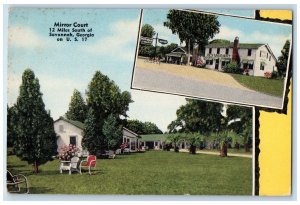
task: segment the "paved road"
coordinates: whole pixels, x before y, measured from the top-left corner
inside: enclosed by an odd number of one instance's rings
[[[201,98],[212,99],[223,101],[240,103],[242,104],[255,105],[263,107],[280,108],[282,107],[282,98],[272,96],[249,90],[230,87],[213,83],[210,83],[206,81],[196,80],[188,78],[157,70],[153,70],[136,67],[135,70],[133,82],[133,87],[138,89],[156,91],[168,93],[177,94],[193,97],[197,97]]]

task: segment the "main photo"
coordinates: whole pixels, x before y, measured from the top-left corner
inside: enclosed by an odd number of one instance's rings
[[[175,10],[165,10],[145,9],[141,17],[140,34],[132,84],[132,88],[137,89],[174,94],[205,99],[280,109],[283,107],[286,80],[292,34],[292,27],[288,25],[235,17],[219,15],[193,11]]]
[[[136,47],[135,43],[138,32],[140,11],[133,9],[60,9],[12,8],[9,14],[8,47],[7,144],[7,163],[6,176],[7,194],[13,199],[13,193],[26,194],[41,194],[154,195],[253,195],[253,144],[254,134],[253,108],[191,99],[179,96],[140,91],[130,89],[133,61]],[[81,35],[86,37],[74,38]],[[62,27],[75,27],[62,29]]]

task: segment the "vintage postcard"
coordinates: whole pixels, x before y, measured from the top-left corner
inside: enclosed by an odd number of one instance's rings
[[[132,84],[133,89],[173,94],[202,99],[277,109],[283,109],[292,41],[292,26],[288,24],[266,22],[255,20],[250,17],[239,17],[234,12],[234,16],[206,12],[170,9],[170,10],[144,9],[142,14]]]
[[[7,148],[6,193],[9,199],[14,199],[14,193],[43,194],[128,195],[200,195],[224,195],[253,196],[256,190],[255,157],[256,120],[254,107],[220,103],[187,98],[180,96],[140,91],[131,89],[131,84],[137,37],[141,28],[142,32],[134,77],[134,85],[147,85],[150,90],[157,84],[157,89],[172,88],[164,91],[174,92],[179,88],[194,92],[202,91],[229,96],[228,100],[240,101],[232,97],[233,94],[253,93],[253,99],[264,94],[244,87],[229,74],[222,72],[222,68],[230,63],[233,50],[231,41],[235,41],[234,53],[238,59],[236,45],[248,41],[240,35],[232,34],[229,40],[220,40],[206,45],[206,56],[197,58],[198,66],[184,65],[194,62],[192,52],[189,59],[183,58],[186,49],[163,23],[167,18],[168,10],[151,10],[151,15],[159,24],[146,20],[151,18],[145,11],[141,26],[139,9],[110,9],[32,8],[10,7],[8,13],[8,21],[7,108]],[[275,56],[267,45],[255,43],[247,46],[251,55],[260,55],[267,62],[263,65],[266,73],[273,65],[275,70]],[[256,68],[256,58],[240,56],[240,62],[248,61],[242,65],[249,69],[249,77],[264,72]],[[147,56],[153,47],[152,43],[158,44],[155,56],[160,56],[163,48],[165,54],[160,58]],[[226,61],[217,61],[216,53],[218,44],[227,45],[219,51]],[[279,76],[275,79],[264,79],[276,84],[283,86],[284,77]],[[208,17],[215,20],[214,30],[224,28],[223,22],[220,26],[215,15]],[[270,102],[281,103],[281,98],[267,95]],[[290,33],[284,30],[283,37]],[[236,74],[242,80],[244,75]],[[263,99],[259,98],[261,103],[266,103]],[[277,89],[275,94],[282,95]],[[201,63],[206,62],[204,69]],[[281,42],[277,46],[282,47]]]

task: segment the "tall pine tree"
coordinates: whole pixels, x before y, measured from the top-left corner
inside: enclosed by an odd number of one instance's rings
[[[116,150],[122,142],[122,128],[120,124],[118,124],[117,119],[117,117],[111,114],[108,117],[104,122],[102,130],[105,137],[107,141],[107,146],[109,150]]]
[[[69,104],[69,109],[66,114],[67,119],[78,121],[84,123],[85,119],[86,119],[87,111],[87,107],[79,91],[75,89],[71,98],[71,100]]]
[[[30,164],[32,164],[34,169],[34,173],[38,173],[39,169],[38,170],[39,165],[43,164],[52,159],[52,156],[56,154],[57,145],[56,142],[56,135],[54,129],[53,120],[50,115],[45,109],[44,103],[42,99],[42,94],[40,91],[40,87],[39,80],[35,76],[33,71],[29,69],[26,69],[23,74],[22,79],[22,83],[20,87],[20,92],[15,106],[15,110],[16,120],[14,125],[16,134],[16,139],[14,145],[14,150],[16,151],[16,155],[22,160],[26,161]]]

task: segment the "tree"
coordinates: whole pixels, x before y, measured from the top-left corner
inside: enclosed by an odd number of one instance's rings
[[[22,83],[20,87],[20,91],[15,108],[16,116],[16,120],[14,125],[16,133],[16,137],[14,145],[14,150],[16,151],[16,155],[22,160],[26,161],[30,164],[33,164],[34,173],[38,173],[40,165],[45,163],[50,160],[52,160],[52,156],[56,154],[57,146],[56,139],[56,135],[54,129],[53,119],[51,118],[49,113],[45,109],[45,107],[40,90],[39,80],[35,76],[33,71],[29,69],[26,69],[23,74],[22,79]]]
[[[102,146],[98,143],[101,143],[101,138],[98,132],[99,129],[97,125],[95,114],[94,110],[91,107],[88,111],[87,116],[85,122],[84,135],[83,133],[82,143],[83,147],[87,149],[91,154],[97,154],[98,148],[98,147]]]
[[[163,24],[171,30],[173,34],[178,34],[180,41],[186,43],[188,50],[188,56],[190,55],[191,46],[192,46],[196,43],[201,50],[208,42],[208,40],[213,38],[215,34],[219,32],[219,28],[220,24],[217,19],[217,16],[213,15],[209,15],[195,12],[190,12],[179,10],[175,10],[173,9],[168,11],[167,17],[167,21]],[[190,59],[188,58],[188,64],[190,63]]]
[[[7,147],[13,147],[13,145],[16,139],[16,130],[15,123],[17,119],[16,116],[16,107],[14,106],[8,107],[7,105]]]
[[[179,152],[179,144],[183,139],[179,133],[177,134],[170,135],[167,137],[167,141],[168,139],[174,146],[174,150],[175,152]]]
[[[66,117],[71,120],[79,121],[83,123],[85,121],[87,113],[87,107],[79,91],[75,89],[73,92],[73,95],[71,96],[71,100],[69,104],[69,109],[66,114]]]
[[[145,134],[160,134],[164,133],[157,127],[157,125],[151,122],[144,122],[137,120],[126,120],[126,122],[124,122],[124,126],[127,128],[140,135]]]
[[[281,51],[281,56],[278,57],[277,66],[279,76],[280,76],[284,77],[286,73],[288,64],[289,53],[290,47],[290,42],[291,41],[287,40],[284,45],[282,50]]]
[[[227,110],[227,120],[229,123],[228,125],[228,129],[232,130],[239,135],[242,135],[244,138],[245,151],[249,151],[249,147],[251,143],[252,137],[252,108],[238,106],[232,105],[228,105]]]
[[[93,115],[93,120],[94,128],[90,127],[90,129],[95,129],[96,136],[94,140],[91,140],[98,146],[94,149],[101,151],[107,150],[107,140],[105,135],[104,135],[102,130],[104,122],[108,117],[108,116],[112,114],[118,118],[121,116],[127,117],[127,112],[129,108],[129,104],[132,102],[130,93],[126,91],[122,92],[121,91],[114,81],[110,80],[106,75],[104,75],[98,70],[93,77],[88,87],[87,93],[87,104],[88,108],[93,110],[94,114]],[[84,134],[84,138],[89,136],[85,135]]]
[[[189,132],[191,133],[198,132],[203,135],[216,131],[221,129],[222,119],[224,118],[221,113],[223,109],[223,105],[219,103],[215,103],[202,101],[198,100],[186,99],[187,103],[179,108],[176,112],[177,119],[171,123],[168,127],[170,133],[179,132]]]
[[[141,36],[144,37],[152,38],[155,34],[157,32],[155,32],[153,27],[149,24],[144,24],[142,27],[141,32]]]
[[[161,46],[159,49],[159,54],[161,54],[161,56],[165,57],[166,54],[171,53],[171,51],[172,51],[178,47],[178,44],[172,43],[166,46]]]
[[[122,141],[122,128],[117,122],[117,117],[111,114],[108,117],[104,122],[102,130],[103,130],[103,133],[107,141],[107,146],[109,150],[116,150],[121,143]]]
[[[204,143],[204,136],[198,133],[189,133],[186,138],[187,142],[188,141],[190,145],[190,153],[192,154],[196,154],[196,146],[199,144]]]

